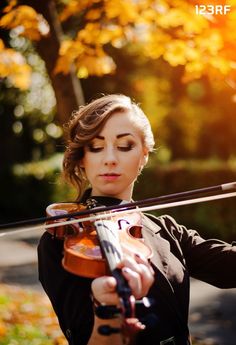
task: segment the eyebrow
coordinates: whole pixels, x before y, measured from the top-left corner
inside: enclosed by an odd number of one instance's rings
[[[134,136],[130,133],[121,133],[123,134],[118,134],[116,137],[117,139],[122,138],[126,136]],[[105,140],[105,137],[100,135],[97,135],[95,138],[102,140]]]

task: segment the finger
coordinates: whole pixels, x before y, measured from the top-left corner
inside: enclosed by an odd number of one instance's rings
[[[105,291],[107,292],[111,292],[115,291],[117,283],[115,278],[111,276],[107,277],[104,277],[103,282],[103,286]]]
[[[128,329],[128,330],[132,335],[132,331],[134,332],[138,331],[143,330],[145,329],[145,325],[140,322],[137,318],[127,318],[125,321],[125,325],[127,325]]]
[[[143,264],[139,264],[139,266],[140,274],[139,272],[141,282],[142,290],[142,296],[146,296],[150,288],[154,281],[154,276],[151,270],[147,266]]]
[[[147,295],[148,292],[150,288],[154,281],[154,272],[151,266],[147,260],[143,257],[139,255],[135,255],[135,259],[131,257],[125,257],[121,263],[124,267],[124,275],[126,279],[127,279],[131,289],[132,289],[132,292],[136,298],[140,298]],[[132,272],[129,271],[130,268]]]
[[[154,271],[149,261],[142,255],[138,253],[135,253],[135,258],[136,262],[144,265],[148,267],[152,274],[154,275],[155,272]]]
[[[146,295],[154,281],[154,275],[155,273],[151,265],[147,259],[142,255],[141,255],[138,253],[136,253],[135,256],[136,261],[139,265],[139,268],[141,272],[140,274],[141,276],[143,290],[143,294]]]
[[[91,287],[94,298],[101,303],[110,304],[118,304],[119,300],[116,291],[116,281],[114,277],[109,276],[102,276],[104,277],[100,277],[93,280]]]
[[[149,270],[151,275],[154,275],[154,271],[151,265],[145,257],[135,252],[134,257],[128,256],[124,257],[119,266],[120,268],[124,267],[128,267],[133,270],[140,274],[142,273],[142,269],[143,265],[146,266],[148,270]],[[141,263],[142,265],[140,265]]]
[[[122,265],[125,267],[129,267],[132,270],[136,272],[141,275],[141,277],[142,281],[148,285],[153,283],[154,275],[154,271],[150,264],[146,258],[138,254],[135,254],[135,260],[131,257],[127,257],[122,261]]]
[[[142,297],[142,284],[140,274],[135,271],[134,271],[128,267],[123,267],[122,269],[122,273],[127,281],[130,287],[135,298],[140,298],[141,295]]]
[[[149,293],[148,292],[154,281],[154,277],[149,270],[145,265],[140,264],[139,271],[139,273],[136,272],[127,267],[122,268],[122,272],[124,276],[127,280],[130,287],[135,298],[140,298],[145,296]]]
[[[92,281],[92,290],[96,290],[104,292],[102,293],[110,292],[114,290],[116,286],[116,282],[115,278],[108,276],[103,276],[98,278],[97,278]]]
[[[133,257],[129,256],[125,257],[124,258],[121,262],[119,266],[122,268],[123,267],[127,267],[134,271],[138,273],[141,273],[141,271],[139,267],[139,265]]]

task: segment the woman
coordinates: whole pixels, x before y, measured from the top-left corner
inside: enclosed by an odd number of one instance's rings
[[[145,313],[137,326],[138,330],[135,343],[151,345],[158,344],[190,345],[188,326],[189,280],[191,276],[222,288],[236,288],[236,275],[232,273],[230,268],[236,260],[236,247],[218,240],[203,240],[195,230],[188,230],[183,226],[179,225],[169,216],[156,217],[149,215],[142,215],[142,235],[144,242],[152,248],[153,256],[149,262],[138,254],[124,259],[121,265],[122,273],[129,285],[135,298],[139,299],[146,296],[155,301],[150,313]],[[115,205],[124,202],[132,201],[132,196],[134,183],[148,160],[148,156],[154,146],[153,135],[148,120],[140,108],[127,97],[122,95],[108,95],[95,100],[76,111],[68,125],[69,138],[63,164],[65,177],[77,187],[79,202],[89,205],[91,198],[99,205]],[[64,270],[61,263],[63,252],[63,241],[53,237],[46,231],[40,241],[38,249],[39,261],[39,278],[52,303],[62,329],[70,345],[84,345],[88,343],[93,326],[94,318],[93,300],[107,304],[117,304],[116,281],[113,277],[105,276],[93,280],[74,275]]]

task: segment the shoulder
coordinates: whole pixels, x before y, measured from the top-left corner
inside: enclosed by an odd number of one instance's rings
[[[180,224],[171,216],[166,214],[159,216],[155,216],[151,214],[144,213],[144,219],[148,219],[150,225],[150,220],[153,224],[152,228],[149,224],[149,228],[155,229],[155,234],[159,233],[160,236],[167,239],[171,241],[179,242],[183,248],[186,244],[188,246],[192,246],[203,242],[204,240],[195,229],[189,229],[185,226]],[[159,232],[157,229],[158,226]]]
[[[156,224],[159,228],[160,226],[160,230],[165,230],[169,232],[173,235],[177,235],[175,234],[180,233],[183,231],[183,226],[177,223],[177,222],[172,216],[165,214],[166,215],[157,216],[148,213],[144,213],[144,219],[146,219],[151,220],[155,225],[154,224],[154,228]]]
[[[151,220],[155,223],[159,225],[159,226],[170,227],[171,225],[173,226],[178,227],[178,225],[174,218],[169,215],[165,214],[166,215],[157,216],[148,213],[144,213],[144,216]]]

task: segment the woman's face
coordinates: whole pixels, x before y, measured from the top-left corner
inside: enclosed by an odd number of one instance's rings
[[[92,187],[92,195],[101,196],[108,196],[126,200],[130,200],[132,196],[133,184],[137,177],[141,168],[145,165],[148,153],[146,148],[143,147],[142,138],[140,133],[133,123],[133,119],[131,113],[116,112],[108,119],[98,136],[93,139],[84,149],[84,156],[79,165],[85,169],[86,175]]]

